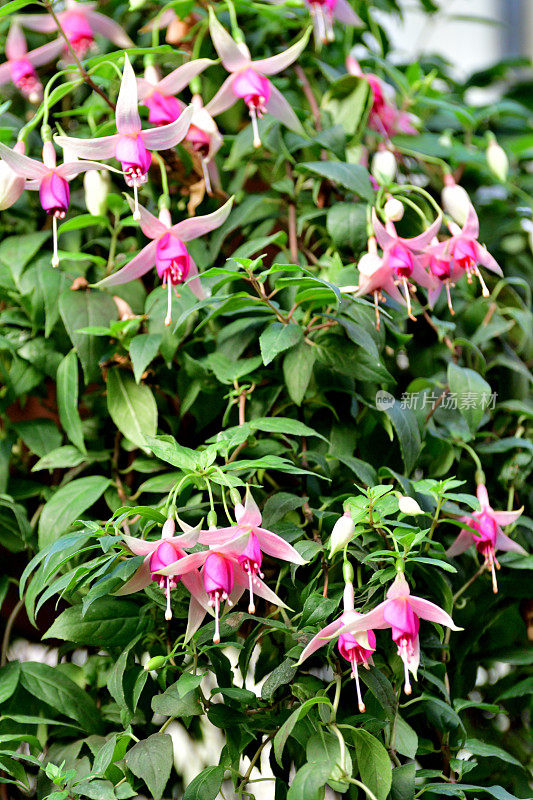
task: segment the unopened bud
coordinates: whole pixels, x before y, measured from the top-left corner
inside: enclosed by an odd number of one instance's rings
[[[396,159],[393,152],[386,149],[382,149],[375,153],[372,160],[371,169],[372,174],[380,184],[388,185],[393,181],[396,175],[397,168]]]
[[[381,266],[382,260],[379,255],[371,253],[365,253],[359,261],[357,267],[362,276],[368,277],[374,274],[375,271]]]
[[[241,503],[241,499],[240,495],[238,491],[235,487],[231,487],[229,493],[230,493],[230,497],[232,504],[236,506],[237,505]]]
[[[17,175],[4,161],[0,161],[0,211],[4,210],[12,206],[20,198],[25,186],[25,178]],[[17,142],[13,149],[19,153],[24,154],[25,150],[24,142],[22,140]]]
[[[173,536],[175,531],[175,521],[170,515],[166,520],[163,526],[162,533],[162,538],[169,538]]]
[[[207,515],[207,522],[209,529],[216,528],[217,524],[217,516],[215,511],[211,509]]]
[[[354,534],[355,526],[353,520],[349,511],[346,511],[336,522],[333,528],[330,540],[330,551],[329,556],[330,558],[337,552],[344,549],[344,548],[351,540]]]
[[[500,182],[505,182],[507,178],[509,169],[509,160],[506,153],[495,139],[491,139],[486,151],[486,157],[488,166],[491,171]]]
[[[97,216],[105,214],[107,207],[107,198],[110,188],[110,176],[107,170],[96,170],[86,172],[83,180],[85,192],[85,204],[90,214]]]
[[[350,562],[346,561],[343,564],[343,577],[346,583],[353,584],[354,577],[354,573],[353,568]],[[352,589],[353,592],[353,586]]]
[[[385,219],[394,222],[400,221],[403,217],[404,213],[404,206],[402,202],[396,198],[390,196],[386,202],[384,208]]]
[[[141,8],[145,5],[146,1],[147,0],[129,0],[129,9],[130,11],[134,11]]]
[[[166,663],[167,660],[165,656],[159,655],[149,659],[144,666],[144,669],[147,671],[157,670],[162,668]]]
[[[416,500],[408,496],[400,495],[398,499],[399,509],[402,513],[409,515],[416,515],[424,513]]]
[[[471,201],[468,194],[464,188],[456,183],[451,175],[445,175],[445,184],[443,188],[441,196],[443,209],[455,222],[461,226],[465,224],[471,205]]]

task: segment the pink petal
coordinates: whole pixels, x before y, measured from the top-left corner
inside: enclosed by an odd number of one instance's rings
[[[173,95],[177,94],[189,85],[190,81],[212,64],[217,62],[208,58],[201,58],[186,63],[174,70],[166,76],[158,83],[157,88],[163,95]]]
[[[402,240],[412,251],[423,251],[428,247],[433,239],[438,233],[442,224],[442,217],[440,213],[436,220],[432,223],[428,229],[418,236],[411,238]]]
[[[248,536],[248,531],[243,532],[238,525],[225,528],[213,530],[201,531],[199,538],[199,542],[206,545],[218,547],[234,541],[237,542]]]
[[[192,217],[174,225],[170,230],[171,234],[176,236],[184,242],[197,238],[221,226],[228,217],[232,207],[233,201],[231,197],[226,203],[214,212],[208,215]]]
[[[485,484],[479,483],[477,486],[476,492],[477,498],[480,504],[482,511],[486,509],[490,509],[490,503],[487,490]]]
[[[40,66],[46,64],[60,56],[64,49],[64,41],[61,39],[57,39],[39,47],[27,54],[27,59],[35,66]]]
[[[361,26],[363,23],[346,0],[336,0],[332,10],[333,17],[343,24],[354,26]]]
[[[167,8],[157,15],[139,30],[142,32],[149,32],[155,29],[161,30],[169,26],[172,21],[176,18],[176,14],[173,8]]]
[[[15,151],[0,143],[0,156],[5,163],[19,176],[29,179],[41,179],[49,173],[50,169],[40,162],[35,160]]]
[[[201,575],[196,569],[181,576],[181,580],[183,584],[187,589],[197,604],[203,608],[205,614],[206,610],[211,614],[212,612],[208,603],[208,597],[205,591],[203,580]]]
[[[278,73],[294,62],[298,58],[305,48],[309,39],[311,29],[309,27],[307,31],[300,40],[284,51],[280,53],[265,59],[261,59],[252,62],[253,69],[264,75],[270,75]]]
[[[105,165],[91,161],[77,161],[75,162],[65,163],[56,168],[55,172],[63,178],[67,180],[70,180],[83,172],[98,170],[102,170],[106,168]]]
[[[262,528],[256,527],[254,532],[258,539],[262,551],[268,555],[299,565],[309,563],[303,559],[293,546],[286,542],[283,538],[268,530]]]
[[[476,240],[479,235],[479,223],[477,215],[473,205],[471,203],[469,210],[467,218],[464,225],[462,229],[462,234],[467,237]]]
[[[156,571],[158,575],[171,576],[180,576],[197,569],[202,566],[211,551],[207,550],[201,552],[193,553],[160,570]]]
[[[214,46],[221,60],[223,65],[228,72],[235,72],[244,68],[250,64],[250,55],[248,49],[244,43],[238,45],[219,22],[210,6],[209,13],[209,23],[211,38]]]
[[[522,555],[527,555],[527,551],[520,545],[505,534],[500,530],[498,530],[495,543],[495,550],[509,551],[518,553]]]
[[[274,85],[270,83],[270,97],[266,104],[266,109],[273,117],[281,122],[290,129],[300,134],[304,133],[302,125],[289,103]]]
[[[133,47],[134,43],[132,41],[120,25],[110,18],[100,13],[93,10],[84,10],[84,14],[88,21],[93,33],[101,35],[108,39],[122,49]]]
[[[412,653],[408,660],[408,668],[416,679],[420,661],[420,644],[419,635],[418,635],[412,639]]]
[[[437,605],[429,601],[419,597],[414,596],[410,596],[409,603],[414,612],[421,618],[446,626],[455,631],[462,630],[454,624],[453,620],[450,615]]]
[[[194,596],[191,596],[189,607],[187,626],[185,634],[184,642],[188,642],[200,627],[206,615],[206,609],[198,602]]]
[[[478,252],[479,263],[486,268],[496,273],[501,277],[503,277],[503,272],[501,268],[491,254],[483,246],[478,244],[479,254]]]
[[[320,648],[329,643],[334,635],[339,631],[342,626],[342,620],[339,618],[322,629],[312,638],[303,651],[298,662],[300,664]]]
[[[513,524],[520,517],[524,510],[524,507],[523,507],[515,511],[491,511],[491,515],[497,524],[504,527],[508,525]]]
[[[141,136],[147,148],[151,150],[160,150],[172,148],[181,141],[183,140],[189,128],[193,112],[192,106],[187,106],[176,121],[158,128],[142,131]]]
[[[392,600],[402,598],[408,598],[410,595],[410,589],[403,572],[398,572],[395,579],[387,592],[387,599]]]
[[[28,29],[44,33],[51,33],[57,30],[57,26],[52,16],[48,14],[26,14],[18,16],[18,20],[22,26]]]
[[[137,84],[134,72],[127,54],[125,56],[123,72],[120,90],[116,106],[116,123],[117,129],[120,134],[140,133],[141,129],[141,122],[138,110]]]
[[[17,22],[12,22],[5,43],[5,52],[8,60],[15,60],[26,55],[27,49],[26,40],[20,26]]]
[[[152,241],[142,249],[138,255],[133,258],[130,262],[117,272],[105,278],[95,285],[101,287],[120,285],[136,279],[147,273],[151,268],[155,267],[157,242]]]
[[[261,597],[270,603],[276,605],[281,608],[288,608],[284,602],[260,579],[256,576],[253,587],[254,594]],[[249,583],[248,574],[241,568],[236,566],[234,570],[234,578],[236,584],[244,589],[248,589]]]
[[[138,210],[140,214],[139,224],[145,236],[151,239],[156,239],[165,234],[169,230],[161,221],[139,203]],[[134,210],[135,204],[131,197],[128,196],[128,202],[132,211]]]
[[[135,592],[140,591],[148,586],[152,579],[148,559],[145,560],[129,580],[124,583],[114,594],[117,596],[127,595]]]
[[[388,603],[387,599],[371,611],[363,614],[345,625],[339,630],[339,634],[348,632],[354,634],[361,631],[372,629],[383,629],[389,627],[388,623],[384,620],[384,611]]]
[[[99,159],[107,159],[113,157],[115,152],[115,148],[121,134],[113,134],[115,135],[104,137],[97,137],[90,139],[80,139],[63,136],[55,136],[54,140],[61,148],[67,148],[72,155],[80,158]]]
[[[378,243],[383,250],[392,247],[399,237],[391,235],[386,229],[379,219],[376,212],[375,207],[372,210],[372,223],[375,235]]]
[[[446,557],[454,557],[461,554],[474,544],[474,540],[473,535],[470,531],[463,529],[446,552]]]
[[[223,112],[231,107],[236,102],[237,98],[233,90],[233,84],[237,76],[236,74],[231,74],[224,82],[218,91],[205,107],[209,114],[213,117]]]
[[[160,541],[151,542],[124,534],[121,538],[122,541],[133,554],[145,556],[152,553],[157,548],[160,543]]]
[[[247,485],[246,490],[245,505],[241,508],[241,512],[237,515],[236,511],[236,519],[240,526],[246,526],[255,527],[260,525],[262,520],[262,515],[256,503],[251,494],[249,487]]]

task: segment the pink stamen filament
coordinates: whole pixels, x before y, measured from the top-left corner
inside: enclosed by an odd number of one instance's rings
[[[364,713],[366,709],[365,705],[363,701],[361,692],[358,672],[358,668],[356,660],[356,656],[353,650],[351,655],[352,677],[355,679],[357,696],[358,700],[358,707],[360,712]]]
[[[261,141],[258,128],[257,111],[255,105],[251,104],[249,106],[249,111],[251,119],[253,134],[253,144],[254,148],[260,148],[262,143]]]
[[[167,280],[167,314],[165,318],[165,325],[166,327],[170,326],[171,322],[172,293],[172,282],[169,277]]]
[[[404,672],[405,686],[404,688],[405,694],[410,695],[412,691],[410,680],[408,664],[408,646],[407,642],[404,638],[400,643],[398,648],[398,652],[403,662],[404,668]]]
[[[52,217],[53,235],[53,246],[52,267],[56,268],[59,266],[58,245],[58,237],[57,226],[58,212],[55,212]],[[62,216],[65,216],[64,212]]]
[[[255,613],[254,591],[253,586],[254,582],[259,586],[259,581],[257,580],[256,575],[262,578],[264,574],[259,569],[258,563],[247,561],[242,564],[243,568],[248,575],[250,601],[248,609],[249,613]]]
[[[401,276],[401,281],[404,291],[407,307],[408,316],[412,321],[416,321],[416,317],[412,313],[409,284],[405,276]]]
[[[482,293],[484,297],[489,297],[490,293],[485,283],[477,265],[475,263],[473,266],[473,272],[475,273],[479,280],[482,288]]]
[[[376,318],[376,330],[379,330],[380,326],[380,316],[379,305],[380,293],[377,289],[374,292],[374,302]]]
[[[219,627],[220,607],[221,600],[225,600],[230,608],[233,604],[228,595],[223,589],[217,589],[211,593],[208,603],[209,606],[214,607],[215,617],[215,630],[212,642],[216,644],[220,643],[220,631]]]
[[[134,205],[133,218],[136,222],[140,220],[140,212],[138,202],[138,186],[136,181],[133,185],[134,195]]]
[[[207,165],[207,160],[201,155],[201,164],[204,178],[205,186],[207,193],[211,195],[212,188],[208,170]]]
[[[167,601],[165,615],[165,620],[170,621],[172,617],[172,614],[170,602],[170,578],[166,577],[166,599]]]
[[[448,307],[451,314],[451,315],[455,315],[455,312],[453,308],[452,303],[450,288],[450,281],[446,279],[445,283],[445,287],[448,303]]]

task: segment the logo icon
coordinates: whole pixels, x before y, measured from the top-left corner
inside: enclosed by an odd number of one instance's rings
[[[388,392],[384,390],[379,390],[376,394],[375,404],[377,409],[381,411],[385,411],[393,406],[395,401],[393,395]]]

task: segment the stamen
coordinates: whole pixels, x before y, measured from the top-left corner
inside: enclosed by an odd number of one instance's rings
[[[401,650],[400,655],[402,659],[404,666],[404,670],[405,686],[404,688],[405,694],[410,695],[412,691],[407,660],[407,646],[406,642],[402,642],[400,649]]]
[[[487,287],[484,281],[479,269],[477,265],[474,265],[474,271],[478,278],[481,284],[482,289],[482,293],[484,297],[488,297],[490,296],[490,292]]]
[[[55,213],[52,218],[53,234],[53,254],[51,263],[52,267],[56,268],[59,266],[58,245],[57,220]]]
[[[249,613],[254,614],[256,609],[255,608],[254,599],[253,580],[254,576],[253,575],[253,571],[248,563],[247,568],[249,583],[249,590],[250,600],[248,608]]]
[[[219,618],[220,604],[220,600],[218,590],[215,594],[214,602],[215,616],[215,630],[213,638],[213,643],[217,644],[220,643]]]
[[[259,133],[258,126],[256,110],[254,105],[250,105],[249,110],[251,119],[253,134],[253,144],[254,148],[259,148],[262,144]]]
[[[172,617],[172,613],[170,603],[170,578],[167,577],[166,582],[166,594],[167,602],[165,614],[165,620],[170,621]]]
[[[402,286],[403,284],[404,291],[407,307],[408,316],[412,321],[416,321],[416,317],[412,313],[410,294],[409,285],[405,276],[402,276],[401,280]]]
[[[358,667],[356,661],[355,652],[352,655],[352,677],[355,679],[358,702],[358,706],[360,713],[364,713],[366,709],[365,705],[362,698],[358,672]]]
[[[320,4],[316,4],[316,12],[320,42],[321,44],[326,42],[327,40],[326,30],[323,12]]]
[[[134,206],[133,217],[134,221],[139,221],[141,217],[138,202],[138,185],[137,180],[134,179],[133,183],[134,197]]]
[[[380,322],[379,299],[379,291],[375,289],[374,294],[374,302],[376,317],[376,330],[379,330],[380,326]]]
[[[336,39],[335,38],[333,27],[332,15],[329,10],[324,10],[324,15],[326,31],[326,37],[327,41],[332,42]]]
[[[320,36],[320,31],[317,17],[315,4],[312,4],[310,9],[312,18],[314,39],[316,49],[320,49],[322,42]]]
[[[201,162],[204,179],[205,185],[206,190],[208,194],[212,194],[212,188],[210,179],[206,160],[201,156]]]
[[[171,322],[172,292],[172,282],[169,277],[167,280],[167,314],[165,318],[165,325],[166,327],[170,326]]]
[[[451,315],[455,315],[455,312],[452,305],[452,302],[450,290],[450,282],[448,279],[445,283],[445,288],[447,296],[448,303],[448,307],[451,314]]]

